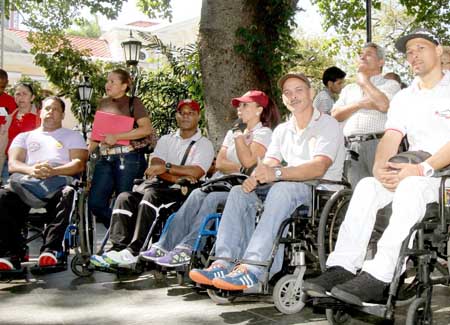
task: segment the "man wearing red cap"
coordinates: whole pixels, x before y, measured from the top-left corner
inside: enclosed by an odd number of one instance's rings
[[[386,289],[392,280],[402,244],[413,226],[424,217],[427,203],[438,202],[440,179],[432,176],[435,170],[450,165],[450,72],[443,73],[440,59],[442,48],[437,37],[427,30],[419,29],[397,40],[395,45],[399,51],[406,54],[406,58],[413,72],[416,76],[410,87],[399,92],[391,102],[384,134],[377,149],[374,167],[374,177],[368,177],[361,180],[356,187],[348,208],[345,219],[341,226],[335,249],[327,259],[327,271],[317,278],[305,281],[303,287],[306,292],[313,296],[331,295],[345,302],[362,306],[363,303],[384,302],[386,298]],[[377,211],[390,203],[392,201],[392,212],[389,223],[377,245],[377,252],[372,260],[364,260],[369,240],[375,223]],[[407,135],[411,151],[423,151],[432,155],[420,164],[400,163],[393,163],[388,160],[397,154],[402,138]]]
[[[96,255],[91,256],[91,263],[98,266],[105,267],[112,265],[124,267],[130,267],[137,262],[139,253],[154,220],[159,213],[159,209],[163,204],[174,203],[171,207],[176,210],[186,198],[179,187],[171,186],[182,178],[188,178],[192,180],[199,180],[206,174],[214,158],[214,151],[212,143],[201,135],[198,125],[200,118],[200,105],[194,100],[186,99],[177,103],[176,118],[179,129],[173,133],[160,138],[150,159],[150,165],[145,172],[146,177],[156,180],[154,185],[147,187],[142,193],[134,192],[125,192],[120,194],[115,203],[112,213],[110,231],[111,250],[102,256]]]

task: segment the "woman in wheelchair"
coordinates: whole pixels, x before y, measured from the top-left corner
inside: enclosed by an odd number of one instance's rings
[[[228,131],[218,154],[216,162],[217,171],[207,186],[194,190],[176,214],[169,225],[167,230],[161,237],[158,242],[154,243],[149,250],[142,252],[140,256],[143,260],[150,260],[162,266],[173,267],[184,265],[190,262],[191,253],[203,218],[209,214],[216,212],[219,205],[224,205],[229,192],[226,188],[220,189],[218,183],[214,183],[214,179],[221,179],[221,176],[228,175],[252,168],[256,163],[258,158],[263,157],[270,142],[273,128],[278,123],[279,117],[278,109],[271,99],[262,91],[253,90],[248,92],[241,97],[232,99],[231,104],[236,108],[239,119],[232,129]]]
[[[62,121],[64,117],[65,104],[59,97],[49,97],[43,101],[43,105],[40,115],[42,124],[37,130],[21,133],[13,140],[9,150],[9,169],[11,173],[10,186],[0,189],[0,257],[0,270],[11,270],[20,268],[20,262],[23,261],[25,249],[22,233],[26,217],[29,212],[31,203],[29,195],[38,195],[36,189],[45,182],[51,182],[58,179],[76,175],[84,170],[87,159],[87,146],[82,136],[77,132],[62,127]],[[61,183],[60,187],[56,189],[51,198],[47,198],[43,193],[37,199],[46,205],[47,210],[52,220],[47,226],[43,235],[44,241],[38,261],[39,267],[55,266],[59,262],[59,258],[63,249],[62,244],[65,231],[68,224],[73,205],[73,190]],[[26,181],[28,185],[25,192],[21,185],[20,180]],[[17,184],[13,185],[13,179],[17,179]],[[46,157],[46,161],[42,161],[42,157]]]

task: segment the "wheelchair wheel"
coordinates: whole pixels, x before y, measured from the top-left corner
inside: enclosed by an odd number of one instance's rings
[[[72,258],[71,265],[71,269],[74,274],[80,277],[87,277],[92,275],[94,271],[94,270],[89,268],[89,258],[87,257],[82,256],[82,254],[77,254]]]
[[[426,299],[423,297],[415,298],[408,309],[406,320],[406,325],[427,325],[432,324],[432,315],[431,308],[427,307]]]
[[[350,323],[352,317],[343,310],[327,309],[326,310],[326,316],[328,323],[332,325],[336,325]]]
[[[231,304],[230,303],[237,297],[231,296],[230,292],[224,291],[211,289],[207,289],[207,293],[213,302],[219,305]]]
[[[318,251],[320,266],[322,271],[325,271],[326,264],[325,266],[327,256],[333,251],[337,238],[340,226],[344,219],[352,193],[351,189],[343,189],[333,194],[331,198],[327,202],[321,214],[320,219],[318,233]]]
[[[299,312],[303,309],[305,305],[303,292],[301,288],[302,288],[303,278],[300,282],[296,291],[294,288],[297,279],[297,275],[290,274],[282,277],[276,284],[273,291],[273,299],[275,306],[281,313],[286,314],[293,314]]]

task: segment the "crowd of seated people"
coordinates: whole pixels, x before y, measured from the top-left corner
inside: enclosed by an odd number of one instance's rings
[[[279,113],[274,101],[261,90],[252,90],[230,101],[240,120],[226,134],[217,156],[215,177],[242,172],[249,177],[230,191],[206,191],[200,188],[188,192],[176,185],[181,179],[193,184],[203,181],[214,158],[213,145],[198,128],[201,115],[200,103],[189,99],[181,100],[176,107],[177,130],[160,138],[146,164],[144,151],[133,145],[134,141],[147,137],[155,131],[140,99],[126,94],[132,86],[128,71],[117,69],[110,73],[105,87],[107,96],[100,103],[98,110],[131,118],[132,127],[125,132],[103,134],[103,139],[91,139],[88,152],[97,156],[88,207],[110,230],[108,250],[102,255],[93,255],[90,260],[93,265],[107,268],[113,266],[130,267],[143,259],[169,268],[187,264],[203,217],[216,211],[219,205],[224,206],[216,242],[214,263],[202,269],[192,269],[189,275],[194,282],[226,290],[243,290],[259,284],[268,272],[272,275],[280,270],[282,254],[279,250],[270,271],[257,264],[268,259],[279,225],[300,205],[312,202],[310,187],[305,181],[316,179],[341,180],[346,150],[352,151],[348,178],[354,193],[339,233],[335,250],[327,259],[327,271],[319,277],[305,281],[303,289],[312,296],[331,295],[348,303],[379,302],[391,281],[401,244],[413,225],[424,217],[426,203],[438,201],[439,178],[432,178],[434,171],[450,164],[450,92],[449,51],[431,31],[418,29],[396,40],[395,47],[405,57],[415,77],[407,88],[396,73],[383,74],[385,50],[374,42],[366,43],[359,54],[354,82],[344,85],[345,72],[336,67],[327,68],[322,80],[325,87],[317,97],[308,76],[297,72],[287,73],[279,79],[278,86],[291,117],[279,125]],[[75,175],[83,170],[87,152],[79,138],[71,133],[70,140],[57,136],[65,108],[59,98],[46,99],[39,117],[31,104],[34,89],[21,83],[15,89],[16,105],[2,93],[0,97],[10,116],[8,146],[9,172],[22,173],[41,179],[57,175]],[[21,218],[29,209],[13,191],[4,188],[0,193],[0,209],[5,209],[0,218],[0,270],[17,267],[18,228],[21,224],[13,220],[19,205]],[[375,222],[376,211],[391,202],[393,206],[389,224],[378,244],[374,260],[364,261],[366,247]],[[42,265],[56,263],[64,213],[57,212],[42,249]],[[167,203],[173,203],[171,210],[177,211],[166,232],[159,238],[153,237],[151,247],[143,246],[153,222]],[[428,152],[429,158],[419,164],[392,163],[388,160],[397,153],[405,135],[411,150]],[[42,162],[35,157],[30,138],[51,134],[44,144],[55,154],[54,162]],[[65,211],[64,190],[54,201],[54,211]],[[264,209],[258,223],[255,222],[257,202],[263,202]],[[133,191],[133,180],[145,176],[149,179]],[[37,130],[19,129],[17,120],[27,118],[26,126]],[[6,80],[0,70],[0,85]],[[254,263],[235,263],[243,259]],[[61,145],[55,149],[51,141]]]

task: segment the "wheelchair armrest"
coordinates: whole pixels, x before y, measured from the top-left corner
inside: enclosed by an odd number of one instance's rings
[[[228,182],[233,185],[237,185],[242,183],[244,180],[248,178],[248,176],[244,174],[238,173],[231,173],[233,174],[229,174],[216,178],[212,179],[202,184],[203,188],[204,187],[217,182]]]
[[[343,180],[339,181],[334,180],[322,179],[314,179],[316,180],[312,180],[304,181],[305,184],[317,187],[319,185],[325,184],[326,185],[339,185],[350,188],[351,187],[349,183],[348,182]]]

